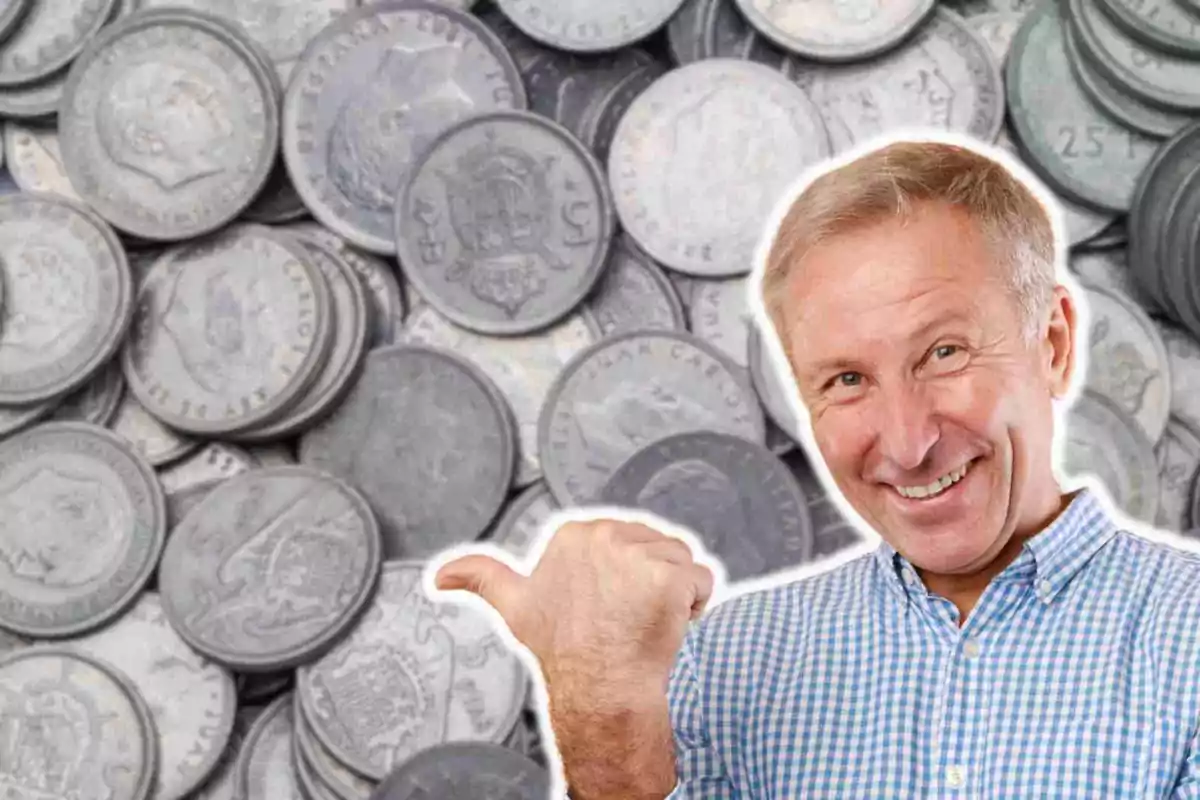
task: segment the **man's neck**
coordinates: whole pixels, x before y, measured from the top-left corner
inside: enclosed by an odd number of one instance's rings
[[[1076,494],[1057,494],[1057,500],[1048,504],[1046,510],[1033,516],[1034,522],[1021,525],[987,565],[978,571],[967,574],[939,574],[917,569],[929,591],[951,601],[959,611],[959,628],[964,626],[970,613],[992,580],[1009,566],[1020,554],[1025,544],[1052,524],[1065,510]]]

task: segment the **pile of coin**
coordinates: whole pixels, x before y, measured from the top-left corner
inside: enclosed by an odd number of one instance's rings
[[[612,0],[606,3],[310,0],[0,0],[0,101],[7,171],[0,175],[0,654],[1,784],[39,797],[376,800],[428,797],[546,797],[548,762],[528,674],[483,617],[424,595],[421,567],[444,547],[484,539],[522,556],[554,510],[592,502],[646,508],[693,529],[739,580],[838,553],[860,538],[829,499],[803,451],[789,393],[748,321],[747,275],[765,214],[800,170],[871,136],[909,125],[937,126],[1010,148],[1061,198],[1074,273],[1086,284],[1091,339],[1084,392],[1068,419],[1067,470],[1098,474],[1129,515],[1183,532],[1200,524],[1200,231],[1200,133],[1194,65],[1200,62],[1200,8],[1192,1],[897,0],[883,5],[752,0]]]

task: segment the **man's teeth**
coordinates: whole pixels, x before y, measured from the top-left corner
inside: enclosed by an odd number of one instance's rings
[[[938,495],[950,486],[962,479],[968,470],[970,461],[928,485],[911,487],[901,486],[895,487],[902,496],[912,499],[922,499]]]

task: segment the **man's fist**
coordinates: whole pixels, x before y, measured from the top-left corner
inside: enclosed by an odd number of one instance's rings
[[[439,590],[468,590],[480,596],[499,612],[514,635],[539,659],[553,697],[555,685],[570,685],[569,692],[585,691],[597,700],[608,695],[622,700],[662,693],[690,620],[701,614],[713,591],[713,575],[706,567],[696,564],[688,544],[637,523],[599,520],[563,524],[547,545],[544,554],[530,576],[520,575],[499,561],[483,555],[466,556],[446,564],[435,576]]]

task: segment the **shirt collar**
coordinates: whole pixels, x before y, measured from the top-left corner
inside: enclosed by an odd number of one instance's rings
[[[1042,602],[1049,603],[1089,561],[1118,531],[1117,526],[1093,492],[1085,488],[1074,493],[1067,507],[1043,530],[1026,542],[1020,555],[997,577],[997,581],[1030,581]],[[904,594],[917,585],[915,580],[911,588],[904,577],[907,573],[911,581],[917,575],[909,562],[886,542],[881,542],[875,555],[887,579]]]

